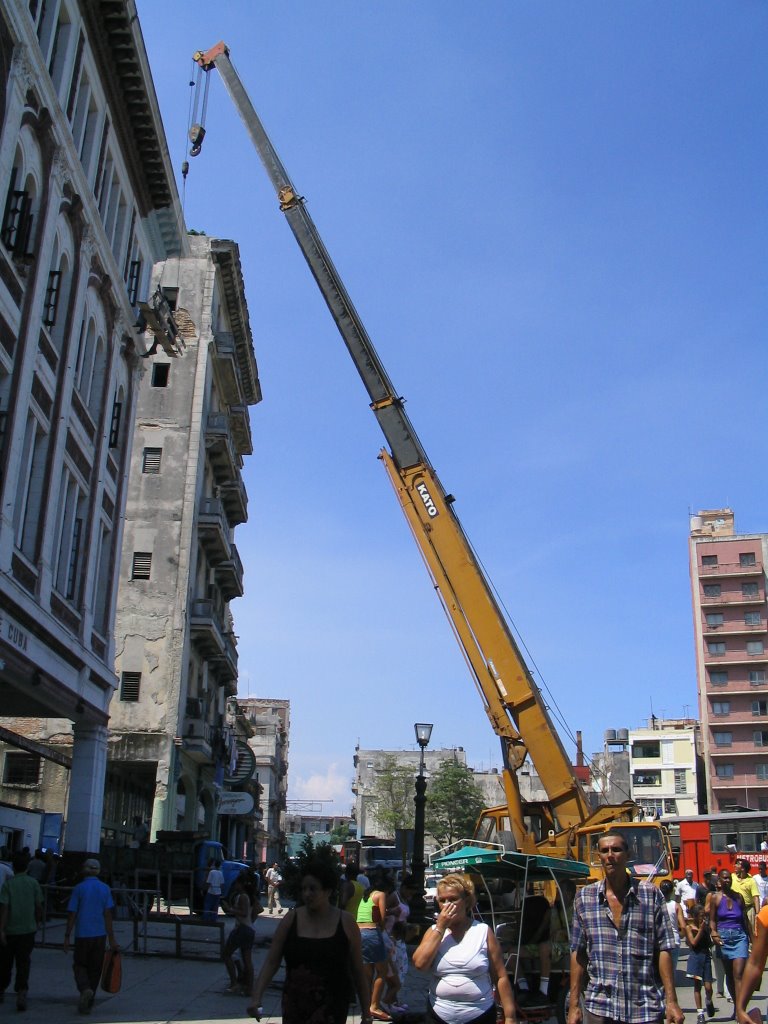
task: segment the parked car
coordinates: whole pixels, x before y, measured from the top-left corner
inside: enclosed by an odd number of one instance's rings
[[[428,911],[433,912],[437,912],[437,884],[442,876],[434,874],[425,875],[425,890],[424,897],[426,905]]]

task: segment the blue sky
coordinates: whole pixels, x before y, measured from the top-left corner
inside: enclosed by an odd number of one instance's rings
[[[740,531],[768,531],[764,459],[766,298],[768,9],[762,2],[496,2],[294,2],[288,8],[262,3],[139,0],[137,4],[175,167],[183,161],[192,53],[224,40],[274,143],[326,243],[438,473],[532,657],[545,694],[571,732],[582,729],[588,754],[600,747],[604,729],[641,726],[649,716],[697,713],[687,551],[688,511],[731,505]],[[191,163],[184,199],[187,226],[239,241],[264,402],[252,410],[254,452],[245,469],[251,519],[236,535],[246,570],[246,596],[234,603],[243,695],[289,698],[292,706],[289,798],[327,798],[326,809],[349,810],[353,747],[412,747],[414,721],[434,721],[433,746],[462,745],[477,768],[499,765],[498,746],[378,459],[382,441],[365,393],[221,83],[213,78],[203,154]]]

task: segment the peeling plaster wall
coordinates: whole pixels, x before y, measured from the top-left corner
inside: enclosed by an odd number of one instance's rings
[[[170,302],[185,347],[176,359],[159,350],[146,367],[139,394],[127,504],[115,640],[116,672],[140,675],[138,700],[123,700],[120,688],[112,701],[110,758],[154,764],[155,776],[153,828],[213,828],[215,800],[214,776],[216,752],[206,759],[204,742],[222,728],[227,692],[236,693],[236,682],[223,685],[203,646],[192,643],[190,619],[194,601],[211,602],[225,635],[232,630],[232,618],[200,532],[201,508],[219,500],[211,460],[205,449],[209,416],[230,417],[215,363],[214,331],[230,332],[219,267],[212,257],[210,238],[190,236],[190,256],[155,265],[151,288],[160,287]],[[151,555],[150,580],[134,578],[135,554]],[[253,381],[257,378],[247,316],[237,343],[248,340]],[[146,472],[145,450],[160,450],[159,472]],[[224,543],[231,546],[235,533],[228,517],[220,519]],[[236,245],[216,240],[217,249],[239,264]],[[157,367],[167,367],[167,384],[157,378]],[[245,309],[243,296],[239,297],[238,315]],[[237,468],[243,462],[233,443]]]

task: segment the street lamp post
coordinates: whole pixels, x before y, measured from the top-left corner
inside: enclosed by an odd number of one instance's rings
[[[420,759],[419,772],[416,778],[414,803],[415,807],[412,871],[415,895],[411,902],[411,920],[418,924],[424,924],[426,919],[426,905],[424,897],[425,863],[424,859],[426,780],[424,772],[425,766],[425,750],[430,740],[433,725],[425,723],[416,723],[414,727],[417,741],[420,748]]]

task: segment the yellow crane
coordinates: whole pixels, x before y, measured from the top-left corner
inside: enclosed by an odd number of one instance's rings
[[[619,822],[627,833],[635,863],[664,878],[672,871],[672,859],[667,834],[659,822],[634,822],[638,808],[630,801],[619,805],[604,805],[593,811],[565,751],[540,692],[522,656],[510,628],[452,506],[453,498],[447,494],[429,461],[416,432],[306,208],[305,200],[291,182],[229,57],[228,47],[222,42],[207,51],[198,51],[193,58],[202,72],[218,72],[270,178],[284,214],[359,373],[388,446],[379,453],[472,674],[490,722],[501,743],[505,805],[485,811],[478,824],[477,839],[510,839],[519,851],[592,860],[589,836]],[[522,802],[516,773],[529,755],[547,794],[547,802],[532,808]],[[193,156],[199,153],[205,133],[204,124],[195,124],[190,132]]]

